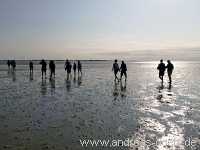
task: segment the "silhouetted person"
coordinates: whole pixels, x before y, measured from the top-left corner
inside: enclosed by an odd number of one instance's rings
[[[14,60],[12,60],[10,64],[11,64],[13,72],[15,71],[16,65],[16,61]]]
[[[115,78],[115,82],[117,78],[118,82],[119,80],[117,76],[117,74],[119,70],[119,66],[117,62],[117,60],[115,60],[113,64],[112,71],[114,71]]]
[[[78,76],[80,72],[82,76],[82,65],[80,61],[78,59]]]
[[[168,76],[169,80],[170,85],[172,81],[171,76],[174,69],[174,65],[172,64],[170,60],[167,60],[167,64],[168,63],[166,67],[167,69]]]
[[[45,79],[46,77],[47,64],[43,58],[40,63],[42,65],[41,69],[42,75],[42,79],[45,74]]]
[[[55,64],[53,60],[52,59],[49,63],[50,74],[50,78],[51,80],[53,75],[55,79],[55,68],[56,68]]]
[[[76,69],[77,67],[75,61],[73,65],[74,77],[76,76]]]
[[[31,61],[29,62],[29,66],[30,74],[34,73],[33,72],[33,62]]]
[[[67,60],[66,59],[65,65],[65,69],[67,72],[67,79],[69,79],[69,77],[71,74],[71,70],[72,66],[70,62]]]
[[[7,61],[8,69],[10,69],[11,62],[10,61],[10,60]]]
[[[163,83],[163,78],[165,71],[165,64],[164,64],[162,59],[161,58],[160,63],[157,68],[159,71],[159,77]]]
[[[124,74],[125,77],[125,81],[127,79],[127,75],[126,71],[127,73],[127,68],[125,63],[123,62],[125,61],[122,61],[120,69],[121,73],[120,81],[122,78]]]

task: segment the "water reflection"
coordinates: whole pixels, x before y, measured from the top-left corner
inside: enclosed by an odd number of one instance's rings
[[[121,97],[126,97],[126,79],[124,83],[121,81],[120,84],[121,93]]]
[[[11,74],[11,70],[9,68],[7,72],[8,76],[12,75]]]
[[[157,100],[161,101],[163,97],[163,95],[162,91],[164,88],[163,82],[160,83],[162,84],[157,87],[158,91]]]
[[[33,72],[30,72],[29,79],[31,81],[33,81]]]
[[[41,93],[42,95],[46,95],[47,92],[46,79],[42,79],[41,86]]]
[[[73,82],[75,85],[76,81],[76,74],[74,74]]]
[[[71,80],[67,79],[65,80],[66,86],[67,91],[70,91],[71,87]]]
[[[52,78],[50,79],[49,80],[51,88],[51,94],[55,94],[55,79]]]
[[[14,70],[12,73],[11,72],[13,82],[17,81],[16,80],[16,74]]]
[[[113,93],[114,99],[115,101],[119,95],[122,97],[126,97],[126,87],[127,83],[125,80],[124,84],[121,80],[120,82],[116,81],[114,83]]]
[[[82,75],[80,76],[78,76],[78,86],[81,86],[82,82]]]
[[[115,80],[114,85],[113,92],[114,100],[116,100],[119,94],[118,82],[116,81]]]

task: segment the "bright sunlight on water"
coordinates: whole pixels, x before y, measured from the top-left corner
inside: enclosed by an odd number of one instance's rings
[[[27,150],[53,149],[58,150],[71,149],[75,150],[84,149],[99,149],[99,147],[92,147],[91,145],[86,148],[82,147],[79,141],[81,139],[103,139],[108,140],[119,139],[123,140],[128,139],[137,140],[141,143],[136,143],[128,147],[123,147],[123,149],[155,149],[159,150],[184,149],[200,149],[199,142],[200,119],[199,115],[200,105],[199,99],[200,95],[200,62],[173,62],[175,67],[172,78],[173,80],[171,87],[168,83],[167,74],[163,85],[161,85],[156,68],[158,62],[143,62],[139,63],[133,62],[127,62],[128,72],[128,78],[126,84],[124,81],[115,83],[112,71],[112,61],[83,61],[83,73],[82,77],[73,77],[69,80],[66,80],[66,74],[62,63],[56,65],[56,76],[55,80],[43,79],[41,77],[40,66],[35,66],[33,77],[29,77],[28,66],[24,65],[18,65],[15,73],[7,71],[7,66],[0,65],[0,111],[0,149],[22,150],[29,149]],[[192,147],[185,144],[188,139],[193,141]],[[115,147],[104,147],[101,149],[118,149]],[[149,144],[145,143],[148,139]]]

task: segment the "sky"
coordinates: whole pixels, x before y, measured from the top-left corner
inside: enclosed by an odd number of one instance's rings
[[[0,0],[0,59],[63,59],[67,58],[72,59],[113,59],[116,57],[134,59],[137,57],[144,59],[156,58],[154,56],[162,57],[163,55],[175,58],[173,59],[184,57],[184,59],[199,59],[200,53],[200,0]]]

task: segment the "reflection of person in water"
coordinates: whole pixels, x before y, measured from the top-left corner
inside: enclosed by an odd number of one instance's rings
[[[47,64],[43,58],[40,63],[42,66],[41,68],[42,76],[43,79],[44,74],[46,79],[46,74],[47,66],[46,68]]]
[[[112,71],[114,71],[115,78],[115,82],[116,80],[120,81],[119,80],[117,76],[117,74],[119,70],[119,66],[117,62],[117,59],[116,59],[113,64]]]
[[[126,95],[126,86],[127,82],[124,82],[124,85],[122,81],[120,81],[120,84],[119,86],[119,82],[116,82],[115,80],[114,85],[113,92],[114,100],[116,100],[120,93],[121,97],[125,97]]]
[[[78,76],[78,86],[81,86],[82,82],[82,76]]]
[[[30,74],[33,74],[33,62],[31,60],[29,63],[29,68]]]
[[[68,61],[70,60],[66,60],[65,65],[65,69],[67,72],[67,80],[69,80],[69,76],[71,76],[71,70],[72,66],[70,62]]]
[[[54,94],[55,92],[55,80],[50,80],[51,92],[51,94]]]
[[[66,87],[67,91],[70,91],[71,87],[71,80],[67,80],[69,79],[65,80],[66,82]]]
[[[10,69],[11,62],[10,61],[10,60],[7,61],[8,69]]]
[[[121,95],[121,97],[125,97],[126,95],[126,80],[123,86],[122,80],[120,83]]]
[[[52,75],[55,79],[55,68],[56,68],[55,64],[53,60],[52,59],[49,63],[50,75],[50,80],[52,79]]]
[[[120,69],[121,73],[120,81],[122,78],[124,74],[125,78],[125,82],[127,78],[127,74],[126,71],[127,73],[127,68],[125,63],[123,62],[125,61],[122,61]]]
[[[119,83],[115,81],[114,84],[113,92],[114,100],[116,100],[119,94],[118,84]]]
[[[165,64],[164,64],[162,59],[161,58],[160,63],[157,68],[159,71],[159,77],[163,83],[163,78],[165,71]]]
[[[16,74],[14,70],[11,74],[12,74],[12,80],[15,81],[16,81]]]
[[[46,82],[47,81],[42,78],[41,89],[41,93],[42,95],[46,95],[47,91]]]
[[[170,85],[172,82],[171,76],[174,69],[174,65],[172,64],[170,60],[167,60],[167,64],[168,63],[166,67],[167,69],[168,76],[169,80]]]
[[[78,62],[78,77],[81,72],[81,77],[82,75],[82,65],[79,59]]]
[[[157,101],[158,99],[160,102],[163,97],[162,91],[164,88],[163,82],[160,83],[162,84],[157,87],[158,89]]]
[[[34,74],[30,73],[29,80],[32,81],[33,81],[33,75]]]
[[[14,60],[12,60],[10,64],[12,66],[12,70],[14,73],[16,66],[16,61]]]

